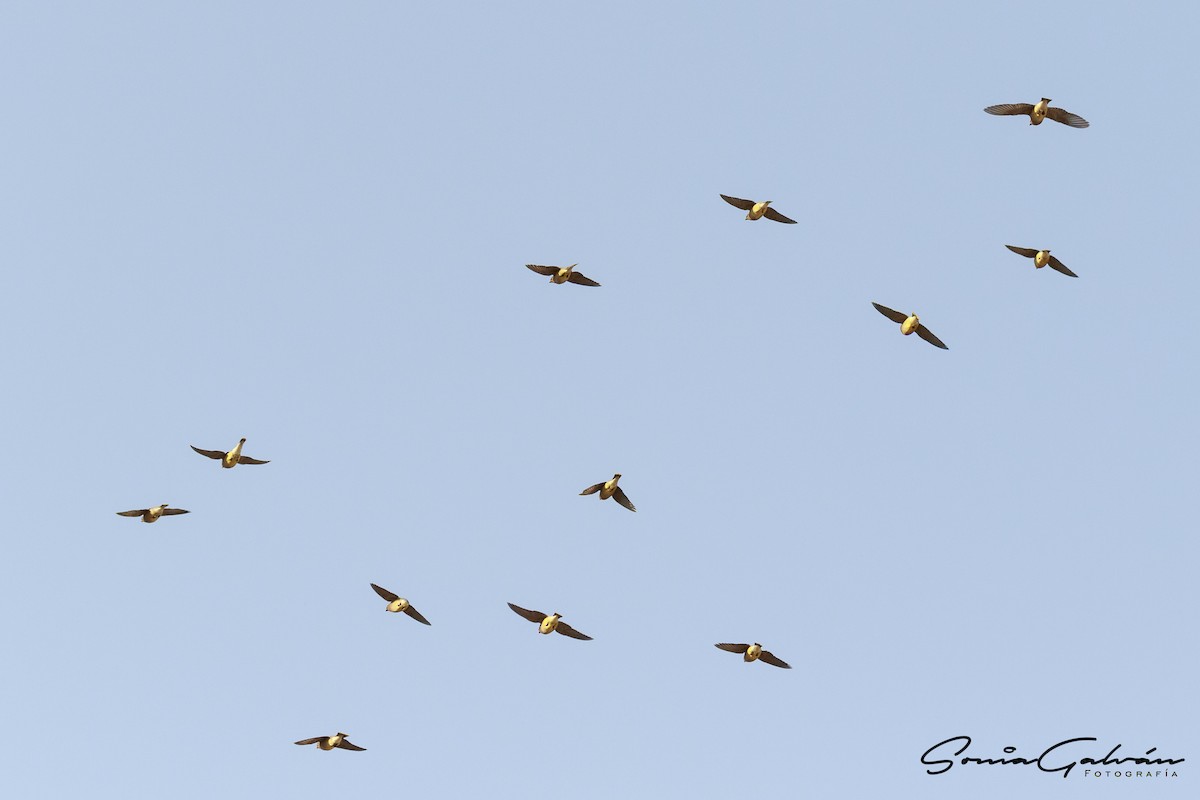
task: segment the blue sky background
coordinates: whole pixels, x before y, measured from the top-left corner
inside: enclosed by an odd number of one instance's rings
[[[6,429],[3,643],[1,784],[15,797],[718,797],[746,788],[783,797],[1108,797],[1192,795],[1200,749],[1196,725],[1195,338],[1196,8],[1185,4],[771,4],[11,3],[0,9],[0,69],[6,77],[0,207]],[[1076,735],[1187,759],[1173,781],[1060,778],[1021,767],[961,767],[931,778],[917,760],[930,744],[965,733],[981,757],[1015,744],[1024,756]],[[985,115],[982,107],[1047,97],[1093,123],[1087,131]],[[562,614],[595,642],[538,636],[505,602]],[[919,312],[950,352],[902,336],[869,303]],[[800,224],[746,223],[717,193],[769,200]],[[270,465],[225,471],[187,448],[229,448],[240,438]],[[794,666],[789,673],[714,650],[715,641],[758,641]],[[522,265],[574,263],[603,287],[552,286]],[[576,493],[618,471],[638,514]],[[1051,248],[1081,278],[1070,280],[1007,252],[1005,244]],[[369,581],[407,596],[433,626],[386,614]],[[341,730],[369,751],[322,753],[290,742]],[[166,502],[193,512],[147,526],[112,512]]]

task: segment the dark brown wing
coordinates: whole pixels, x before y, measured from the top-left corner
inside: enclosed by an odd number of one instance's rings
[[[532,622],[539,624],[548,616],[538,611],[525,609],[515,605],[510,602],[508,605],[515,613]]]
[[[126,517],[140,517],[145,515],[148,511],[148,509],[142,509],[138,510],[132,510],[120,512],[116,512],[118,515]]]
[[[238,462],[239,464],[258,465],[269,463],[269,461],[251,458],[245,455],[240,455]]]
[[[546,276],[550,276],[555,275],[558,271],[560,267],[539,265],[527,264],[527,268],[540,274]]]
[[[1046,117],[1060,123],[1067,125],[1071,127],[1080,129],[1089,127],[1089,122],[1079,116],[1060,108],[1052,107],[1046,108]]]
[[[762,650],[759,657],[761,661],[776,667],[787,669],[791,669],[790,665],[778,658],[768,651]]]
[[[587,488],[581,492],[580,491],[580,496],[590,495],[595,493],[600,490],[603,486],[605,482],[601,482]]]
[[[789,218],[783,215],[769,206],[764,211],[764,216],[768,219],[778,222],[790,224],[797,224],[796,221]]]
[[[923,324],[919,324],[917,328],[916,333],[923,339],[931,344],[944,350],[948,350],[948,347],[939,339]]]
[[[1063,274],[1072,277],[1079,277],[1069,269],[1060,261],[1055,256],[1051,255],[1048,264],[1050,267]]]
[[[390,603],[398,599],[398,595],[395,594],[375,584],[371,583],[370,585],[375,592],[382,598]]]
[[[721,194],[721,198],[731,205],[743,210],[750,210],[756,202],[754,201],[731,197]]]
[[[194,451],[212,459],[223,459],[226,454],[224,451],[210,450],[204,450],[194,446],[190,446]]]
[[[353,744],[344,738],[337,743],[336,747],[353,751],[365,751],[366,749]]]
[[[1023,103],[1018,104],[1001,104],[990,106],[984,109],[986,113],[997,115],[1029,115],[1034,108],[1033,104]]]
[[[162,516],[166,516],[186,514],[191,513],[187,510],[176,508],[165,508],[162,512]]]
[[[410,605],[405,609],[404,613],[419,622],[426,625],[430,625],[427,619],[414,608]]]
[[[299,745],[309,745],[316,744],[326,739],[328,737],[315,737],[313,738],[307,739],[294,742],[294,744]]]
[[[1010,245],[1005,245],[1006,248],[1013,252],[1028,258],[1034,258],[1038,251],[1033,248],[1018,247]]]
[[[576,271],[572,271],[568,278],[568,282],[580,285],[589,286],[600,286],[600,284]]]
[[[583,640],[592,640],[592,637],[583,634],[579,632],[560,620],[557,624],[556,631],[559,633],[574,639]]]
[[[750,645],[742,643],[719,643],[714,646],[724,651],[733,653],[744,654],[749,649]]]
[[[614,488],[613,498],[618,503],[630,511],[636,512],[636,509],[632,503],[619,486]]]
[[[907,319],[908,315],[902,313],[886,307],[872,301],[872,305],[883,315],[894,322],[903,324],[902,323]]]

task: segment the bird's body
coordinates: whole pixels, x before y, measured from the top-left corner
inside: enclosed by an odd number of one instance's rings
[[[748,663],[757,660],[761,660],[765,663],[781,668],[790,669],[790,665],[774,656],[771,652],[765,651],[759,643],[750,644],[740,643],[721,643],[714,645],[719,649],[729,652],[743,654],[743,660]]]
[[[1050,106],[1051,99],[1043,98],[1035,104],[1022,103],[1012,104],[1001,104],[990,106],[984,109],[986,113],[997,115],[1006,115],[1010,116],[1025,115],[1030,118],[1030,125],[1039,125],[1047,118],[1075,128],[1089,128],[1089,123],[1081,117],[1063,109]]]
[[[364,751],[365,749],[358,746],[354,745],[347,740],[346,734],[340,732],[332,736],[324,737],[315,737],[294,742],[298,745],[306,745],[315,744],[322,750],[328,751],[337,748],[345,749],[355,751]]]
[[[721,194],[720,196],[728,203],[740,209],[747,211],[746,220],[754,221],[765,217],[771,220],[788,224],[796,224],[796,221],[784,216],[774,209],[769,207],[772,201],[755,201],[732,197]]]
[[[209,458],[221,461],[222,468],[231,469],[239,464],[259,465],[269,463],[269,462],[248,457],[242,454],[242,449],[247,439],[243,438],[229,451],[205,450],[191,446],[194,451]]]
[[[1049,249],[1043,250],[1005,245],[1007,249],[1022,256],[1033,259],[1035,269],[1040,269],[1047,266],[1054,270],[1071,277],[1079,277],[1068,268],[1056,257],[1052,256]]]
[[[609,480],[591,486],[582,491],[579,495],[584,496],[599,492],[599,496],[601,500],[612,498],[618,503],[629,510],[636,512],[636,508],[618,485],[621,474],[617,473]]]
[[[600,284],[574,271],[575,264],[563,267],[526,264],[527,268],[539,274],[551,277],[549,282],[560,285],[569,282],[579,285],[590,286],[600,286]]]
[[[416,609],[412,607],[408,600],[397,595],[375,584],[371,583],[372,589],[381,597],[387,601],[386,611],[394,613],[404,613],[414,619],[426,625],[431,625]]]
[[[527,620],[538,624],[538,633],[547,635],[553,632],[557,632],[568,637],[583,640],[591,640],[592,638],[577,631],[567,624],[561,621],[561,615],[557,613],[546,615],[541,612],[522,608],[510,602],[508,606],[517,614]]]
[[[921,338],[941,349],[948,350],[947,346],[926,327],[921,323],[919,317],[915,314],[905,314],[873,302],[872,305],[883,315],[894,322],[900,324],[901,333],[906,336],[915,333]]]
[[[144,523],[153,523],[163,516],[168,516],[186,514],[191,512],[183,509],[170,508],[166,503],[146,509],[138,509],[121,512],[115,512],[119,515],[129,517],[140,517]]]

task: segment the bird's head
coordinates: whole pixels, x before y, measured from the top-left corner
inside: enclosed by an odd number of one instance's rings
[[[1042,102],[1047,103],[1049,103],[1053,101],[1049,98],[1047,98],[1043,97],[1042,99],[1041,97]]]
[[[575,263],[565,268],[569,271],[573,269],[573,268],[577,266],[577,263]]]
[[[342,732],[338,732],[336,735],[339,737],[345,737],[348,735]]]
[[[244,437],[239,440],[239,444],[244,444],[246,440],[246,438]]]

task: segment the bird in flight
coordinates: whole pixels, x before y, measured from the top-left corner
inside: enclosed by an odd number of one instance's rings
[[[941,349],[948,350],[948,347],[920,322],[919,317],[915,314],[907,315],[873,302],[873,306],[882,314],[889,319],[901,325],[901,331],[903,335],[909,335],[916,332],[919,337]]]
[[[1005,245],[1011,251],[1028,258],[1033,258],[1036,270],[1048,266],[1065,275],[1072,277],[1079,277],[1069,269],[1056,257],[1051,255],[1049,249],[1043,250]]]
[[[618,503],[630,511],[636,512],[636,508],[618,485],[621,474],[617,473],[611,479],[591,486],[580,492],[580,496],[590,495],[599,492],[601,501],[611,497]]]
[[[230,469],[239,464],[258,465],[269,463],[269,461],[259,460],[240,454],[246,440],[242,438],[234,448],[229,451],[206,450],[191,446],[194,451],[211,459],[221,460],[223,468]]]
[[[140,517],[144,523],[153,523],[163,516],[170,516],[191,513],[187,510],[168,507],[168,504],[163,504],[146,509],[139,509],[120,512],[116,512],[118,515],[128,517]]]
[[[1043,97],[1037,104],[1022,103],[1012,104],[1001,104],[990,106],[984,109],[986,113],[997,115],[1029,116],[1031,125],[1040,125],[1045,118],[1076,128],[1089,128],[1089,122],[1077,115],[1060,108],[1050,106],[1051,99]]]
[[[745,219],[753,221],[764,217],[777,222],[796,225],[796,221],[787,217],[770,207],[771,200],[759,202],[732,197],[721,194],[721,198],[731,205],[748,212]]]
[[[365,751],[366,749],[350,743],[346,738],[347,734],[339,732],[333,736],[323,737],[317,737],[296,741],[296,745],[306,745],[317,744],[320,749],[328,751],[337,748],[345,749],[355,751]]]
[[[373,583],[369,584],[377,594],[388,602],[385,610],[395,613],[402,612],[406,614],[417,621],[426,625],[430,625],[427,619],[411,606],[408,600],[400,597],[393,593]]]
[[[760,660],[773,666],[785,669],[791,669],[791,666],[762,648],[761,644],[727,643],[719,643],[714,646],[727,652],[744,654],[744,662],[750,662]]]
[[[539,633],[546,634],[556,631],[562,635],[581,640],[592,640],[592,638],[577,631],[561,620],[561,615],[556,613],[551,615],[546,615],[541,612],[522,608],[509,602],[507,606],[520,616],[539,625]]]
[[[550,277],[552,283],[561,284],[568,282],[585,286],[600,286],[600,284],[586,277],[580,273],[574,271],[575,264],[563,267],[526,264],[527,268],[539,274]]]

